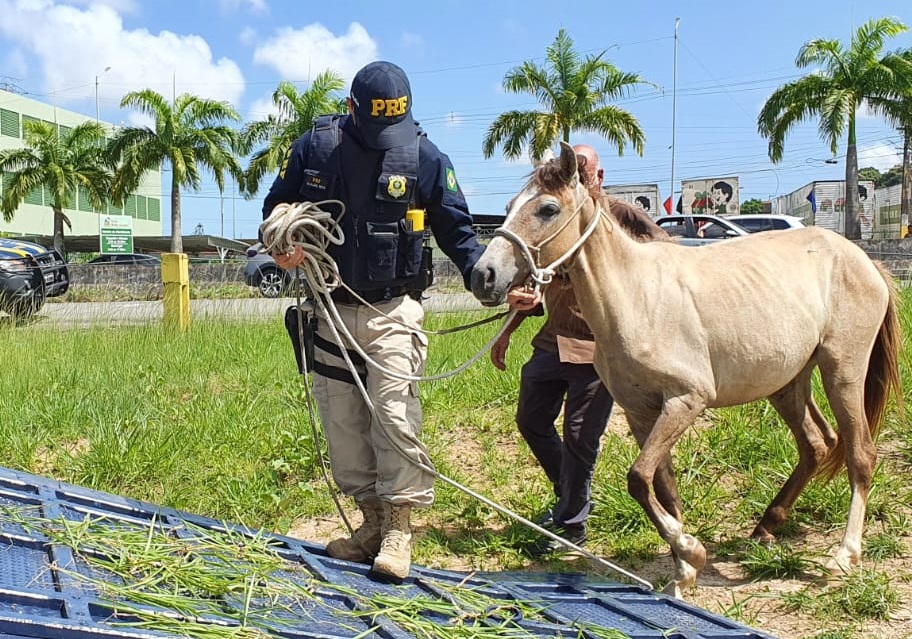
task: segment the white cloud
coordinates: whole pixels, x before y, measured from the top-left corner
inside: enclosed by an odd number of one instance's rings
[[[78,6],[83,6],[87,7],[95,5],[100,5],[108,7],[119,13],[136,13],[138,6],[135,0],[69,0],[67,4]]]
[[[223,12],[233,12],[244,7],[252,13],[261,14],[269,14],[269,8],[266,0],[219,0],[219,4]]]
[[[58,104],[85,100],[94,95],[95,77],[99,76],[98,88],[99,100],[104,107],[118,104],[125,93],[149,87],[169,97],[175,88],[177,93],[190,92],[200,96],[237,103],[244,91],[244,78],[237,64],[226,58],[214,60],[208,43],[198,35],[181,35],[166,30],[154,35],[145,29],[126,30],[119,13],[109,5],[122,3],[92,3],[87,10],[46,0],[0,0],[0,36],[37,60],[43,79],[43,90],[53,95]]]
[[[377,58],[377,46],[364,27],[356,22],[352,22],[346,34],[336,36],[321,24],[315,23],[299,29],[285,28],[280,29],[254,52],[254,62],[272,67],[283,77],[292,81],[305,81],[328,69],[333,70],[344,78],[347,84],[361,67]]]
[[[278,111],[274,104],[270,95],[262,97],[253,101],[248,110],[245,118],[249,121],[257,121],[264,120],[270,115],[277,115]]]
[[[254,45],[257,40],[258,36],[257,31],[253,28],[248,26],[243,29],[239,35],[239,40],[243,45],[248,46]]]
[[[901,152],[890,144],[880,144],[873,146],[858,150],[858,168],[873,167],[882,172],[902,163],[902,159]]]

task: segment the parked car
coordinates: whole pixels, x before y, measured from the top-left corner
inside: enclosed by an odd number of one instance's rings
[[[268,298],[276,298],[292,293],[293,276],[282,268],[278,266],[270,255],[260,252],[262,245],[258,243],[249,247],[246,251],[247,261],[245,268],[245,280],[248,285],[257,288],[261,295]]]
[[[14,317],[26,317],[38,312],[43,306],[47,298],[62,295],[69,289],[69,273],[65,260],[56,250],[32,243],[14,239],[0,238],[0,310]]]
[[[747,236],[749,232],[727,218],[710,215],[671,215],[659,217],[654,221],[671,235],[678,238],[680,244],[692,246],[700,246],[728,239]]]
[[[727,216],[725,219],[732,221],[751,233],[772,230],[784,230],[806,227],[801,218],[795,216],[772,214],[742,214],[740,215]]]
[[[161,266],[161,260],[158,256],[136,253],[128,253],[124,254],[101,254],[86,264],[109,264],[135,266]]]

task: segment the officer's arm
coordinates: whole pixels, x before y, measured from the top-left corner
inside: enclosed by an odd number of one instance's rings
[[[472,226],[472,220],[466,201],[456,178],[456,174],[451,161],[425,138],[421,138],[418,183],[419,189],[419,205],[425,208],[429,225],[439,246],[463,274],[465,288],[470,290],[470,278],[472,269],[485,249],[478,242]]]
[[[264,200],[262,211],[262,219],[267,219],[272,212],[276,205],[283,203],[294,203],[300,201],[300,189],[302,182],[303,171],[305,167],[305,153],[309,146],[310,134],[307,133],[294,142],[287,152],[280,167],[279,172]]]

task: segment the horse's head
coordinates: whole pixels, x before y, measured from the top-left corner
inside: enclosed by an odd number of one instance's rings
[[[585,204],[592,201],[584,185],[580,183],[576,155],[571,146],[562,142],[560,155],[544,162],[536,169],[522,191],[508,203],[504,224],[498,230],[473,270],[471,280],[473,294],[485,305],[497,305],[503,303],[509,290],[525,282],[531,276],[533,267],[540,268],[548,266],[569,252],[581,233],[579,221],[574,219]]]

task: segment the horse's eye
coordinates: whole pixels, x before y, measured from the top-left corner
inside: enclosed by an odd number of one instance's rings
[[[552,217],[556,215],[560,212],[560,207],[557,203],[553,202],[549,202],[540,206],[537,212],[538,215],[544,217]]]

